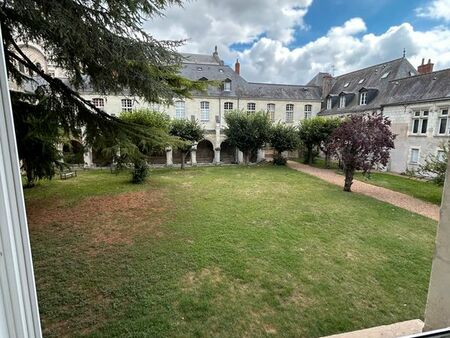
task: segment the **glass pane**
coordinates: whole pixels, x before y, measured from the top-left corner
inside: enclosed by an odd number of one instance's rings
[[[440,134],[444,134],[446,133],[447,125],[447,120],[448,122],[447,118],[444,118],[440,119],[439,135]]]
[[[416,133],[418,133],[419,121],[420,120],[415,119],[417,120],[413,120],[413,128],[412,132],[415,134]]]
[[[427,127],[428,121],[429,120],[425,119],[423,121],[422,119],[422,124],[421,133],[424,134],[427,132]]]

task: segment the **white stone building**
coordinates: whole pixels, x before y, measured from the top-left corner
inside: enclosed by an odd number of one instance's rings
[[[320,85],[323,89],[324,101],[322,111],[317,115],[326,116],[335,116],[362,113],[381,112],[391,120],[393,132],[397,135],[387,170],[400,173],[417,168],[428,156],[442,154],[441,144],[450,140],[450,123],[449,119],[450,99],[450,69],[433,72],[433,65],[430,60],[427,64],[422,63],[417,70],[410,64],[406,58],[401,58],[359,70],[333,78],[329,74],[323,73],[318,74],[309,84]]]

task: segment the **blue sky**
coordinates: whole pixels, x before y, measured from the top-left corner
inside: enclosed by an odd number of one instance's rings
[[[165,17],[150,21],[144,26],[158,38],[171,39],[188,39],[180,51],[210,54],[217,44],[221,58],[230,66],[239,57],[243,76],[250,81],[289,83],[305,83],[318,72],[335,70],[336,75],[396,58],[401,56],[403,48],[406,48],[408,60],[415,66],[424,58],[431,58],[438,69],[450,68],[450,0],[244,0],[193,0],[184,3],[184,8],[170,8]]]

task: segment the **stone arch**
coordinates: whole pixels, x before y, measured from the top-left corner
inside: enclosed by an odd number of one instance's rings
[[[68,142],[64,144],[62,149],[63,153],[64,162],[68,164],[84,164],[84,147],[81,142],[75,139],[73,139]]]
[[[197,148],[196,157],[197,155],[197,163],[212,163],[214,159],[214,147],[212,142],[206,139],[204,139],[198,143]]]
[[[220,162],[228,164],[232,163],[236,163],[236,148],[230,144],[227,140],[226,140],[221,143],[220,158]]]

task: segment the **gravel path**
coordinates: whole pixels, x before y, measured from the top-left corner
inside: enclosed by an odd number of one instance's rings
[[[419,214],[437,221],[439,221],[439,206],[423,201],[402,193],[397,192],[381,187],[376,186],[356,180],[353,180],[352,192],[360,193]],[[293,169],[315,176],[330,183],[344,187],[343,186],[344,180],[344,176],[336,174],[333,170],[317,168],[291,161],[288,161],[288,166]]]

